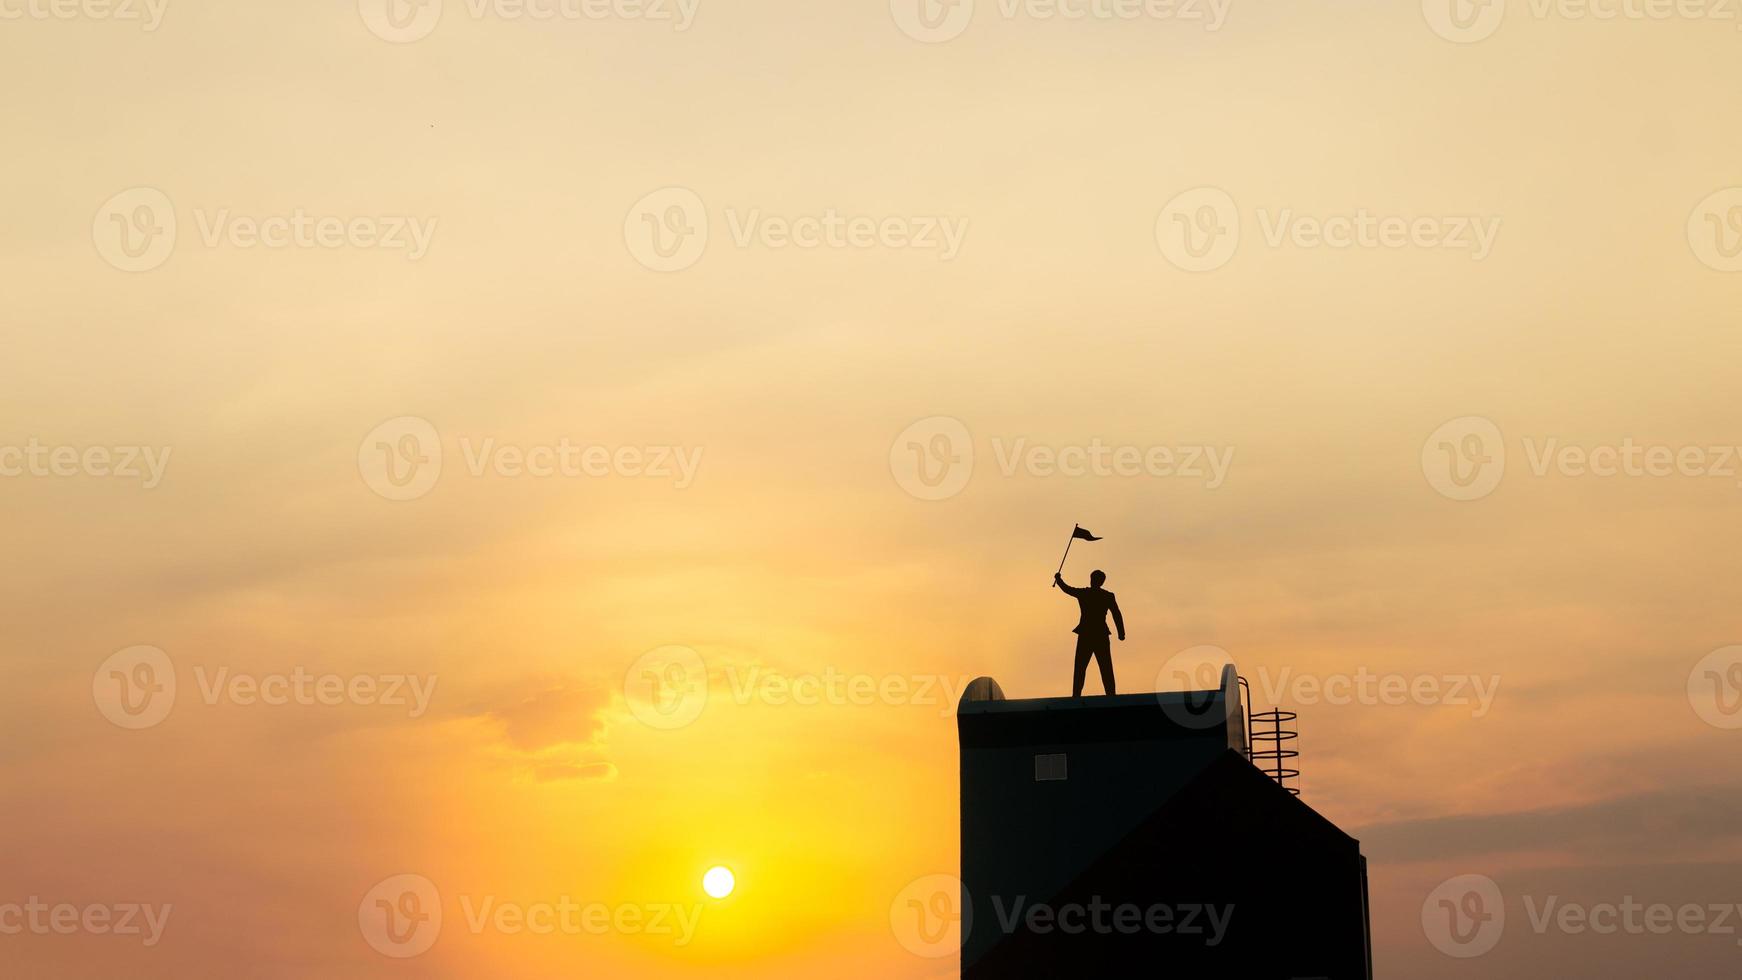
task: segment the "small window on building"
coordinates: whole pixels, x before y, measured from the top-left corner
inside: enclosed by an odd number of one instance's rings
[[[1060,753],[1035,755],[1035,778],[1036,782],[1047,781],[1067,781],[1067,754]]]

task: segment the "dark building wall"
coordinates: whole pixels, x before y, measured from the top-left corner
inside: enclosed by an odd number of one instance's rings
[[[1365,885],[1358,844],[1229,749],[1230,729],[1213,708],[1194,715],[1163,709],[1162,694],[1060,702],[996,702],[964,706],[959,718],[962,759],[962,872],[968,916],[962,967],[966,977],[1093,975],[1166,962],[1168,974],[1287,978],[1308,977],[1365,980],[1368,966]],[[1229,909],[1221,938],[1181,932],[1095,933],[1035,932],[1015,916],[1039,903],[1054,909],[1074,905]],[[1065,755],[1066,779],[1036,782],[1034,756]]]
[[[1114,698],[1000,701],[965,704],[957,719],[961,742],[962,879],[979,883],[968,891],[970,921],[995,917],[994,896],[1008,902],[1020,894],[1032,902],[1057,892],[1123,839],[1229,746],[1228,706],[1220,692],[1200,692],[1192,702],[1184,694],[1119,696]],[[1064,780],[1036,780],[1036,757],[1063,755]],[[970,933],[965,943],[965,958],[982,955],[993,940],[991,933]]]

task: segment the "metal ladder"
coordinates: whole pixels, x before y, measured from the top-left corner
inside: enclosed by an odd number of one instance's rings
[[[1298,712],[1277,709],[1261,712],[1253,712],[1251,685],[1243,675],[1237,680],[1243,690],[1247,721],[1247,756],[1249,761],[1292,795],[1300,797],[1299,783],[1301,774],[1296,761],[1301,753],[1285,744],[1299,739]]]

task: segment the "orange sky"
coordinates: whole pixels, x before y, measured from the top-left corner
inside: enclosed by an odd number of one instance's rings
[[[1073,608],[1045,585],[1073,521],[1106,537],[1072,552],[1068,575],[1106,568],[1131,632],[1115,652],[1124,690],[1164,686],[1177,652],[1215,646],[1302,718],[1306,800],[1367,843],[1380,976],[1684,975],[1729,969],[1737,947],[1722,935],[1596,936],[1530,926],[1541,900],[1735,903],[1739,659],[1736,616],[1742,433],[1734,399],[1742,205],[1734,20],[1589,16],[1520,1],[1456,22],[1433,4],[1195,4],[1171,16],[1041,18],[1038,6],[988,0],[923,20],[908,2],[684,4],[579,9],[446,0],[438,22],[349,0],[302,9],[170,0],[99,18],[103,4],[0,0],[8,194],[1,195],[0,495],[6,516],[0,660],[0,953],[19,972],[61,976],[946,977],[956,965],[905,949],[890,910],[908,883],[957,867],[954,696],[970,677],[994,675],[1013,698],[1066,693]],[[1442,955],[1419,916],[1437,885],[1463,874],[1493,878],[1508,900],[1507,936],[1482,958]],[[403,960],[377,952],[358,912],[401,874],[427,880],[444,919],[431,947]],[[33,897],[49,905],[171,907],[156,942],[89,928],[5,931]],[[478,910],[564,906],[700,916],[682,936],[641,925],[531,933]],[[1362,677],[1488,687],[1490,699],[1330,704],[1314,692]],[[1664,474],[1598,475],[1566,448],[1696,453]],[[176,684],[158,719],[122,683],[166,680]],[[738,892],[712,902],[699,881],[717,863],[737,872]]]

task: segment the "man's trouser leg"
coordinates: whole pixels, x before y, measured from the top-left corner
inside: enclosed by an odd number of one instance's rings
[[[1087,666],[1092,650],[1091,646],[1086,637],[1079,636],[1077,640],[1073,680],[1072,697],[1080,697],[1084,686]]]
[[[1105,694],[1112,695],[1116,693],[1116,685],[1110,648],[1110,640],[1103,637],[1101,643],[1093,653],[1100,669]]]

